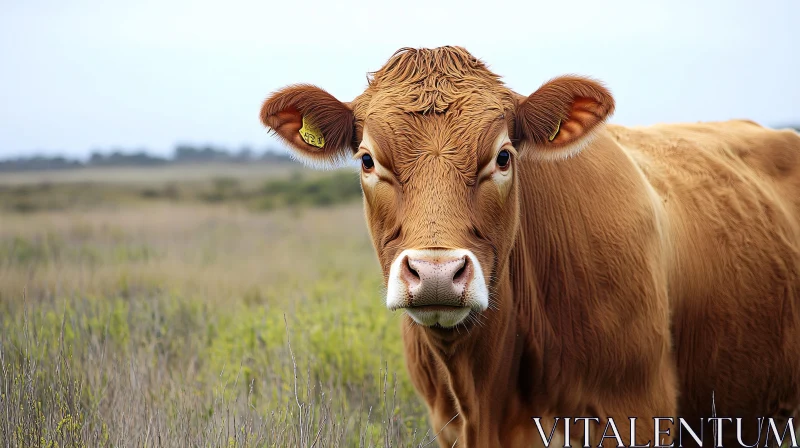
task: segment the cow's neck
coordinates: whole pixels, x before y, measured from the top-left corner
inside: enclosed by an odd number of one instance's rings
[[[593,317],[605,310],[603,301],[598,299],[600,278],[596,266],[603,263],[619,263],[617,240],[608,235],[632,235],[626,220],[618,218],[620,208],[616,195],[608,193],[626,188],[640,176],[633,162],[612,138],[599,132],[595,141],[578,156],[561,162],[521,161],[519,178],[520,226],[510,258],[509,270],[515,321],[518,330],[527,335],[519,382],[520,388],[528,388],[524,394],[535,412],[581,413],[586,410],[569,408],[574,389],[592,369],[587,360],[593,347],[612,344],[609,339],[599,340],[604,331]],[[648,214],[642,213],[640,220],[648,220]]]

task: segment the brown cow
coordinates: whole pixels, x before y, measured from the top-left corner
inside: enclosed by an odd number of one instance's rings
[[[744,418],[743,440],[749,444],[758,436],[756,418],[782,416],[800,406],[800,136],[795,132],[770,130],[748,121],[627,128],[604,123],[615,108],[612,96],[599,82],[577,76],[551,79],[527,98],[511,91],[484,64],[462,48],[402,49],[371,77],[366,91],[348,104],[311,85],[289,86],[268,97],[261,111],[262,122],[290,144],[298,156],[317,165],[334,165],[350,157],[360,160],[366,219],[386,279],[388,308],[405,310],[403,338],[410,377],[427,404],[441,446],[497,447],[529,446],[540,438],[532,416],[599,416],[602,422],[589,432],[596,447],[608,417],[612,416],[625,443],[631,443],[629,417],[635,417],[636,443],[654,442],[654,417],[684,417],[691,423],[712,416],[712,393],[717,416]],[[574,424],[569,435],[580,441],[583,424]],[[734,429],[724,435],[735,440]]]

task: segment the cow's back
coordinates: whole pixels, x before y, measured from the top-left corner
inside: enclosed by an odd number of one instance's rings
[[[746,121],[727,122],[628,128],[609,126],[609,132],[635,161],[655,191],[662,206],[669,255],[668,272],[674,344],[681,385],[681,414],[688,416],[709,416],[714,392],[717,414],[723,416],[760,416],[798,405],[800,384],[800,137],[796,132],[771,130]]]

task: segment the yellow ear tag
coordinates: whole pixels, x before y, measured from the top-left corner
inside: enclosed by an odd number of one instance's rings
[[[325,142],[324,137],[321,131],[317,128],[304,116],[302,118],[302,126],[299,131],[302,138],[307,144],[320,148],[324,146]]]
[[[560,131],[561,119],[559,119],[557,126],[557,127],[553,133],[553,134],[550,135],[548,141],[553,141]]]

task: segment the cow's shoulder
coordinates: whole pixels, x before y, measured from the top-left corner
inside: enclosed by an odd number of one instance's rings
[[[670,184],[714,183],[713,179],[721,181],[734,178],[739,179],[743,176],[749,179],[748,184],[764,182],[775,186],[779,189],[793,189],[800,185],[800,135],[792,129],[779,130],[767,128],[748,120],[731,120],[722,122],[671,124],[635,127],[609,126],[609,133],[638,163],[658,191],[668,189]]]
[[[732,120],[720,122],[669,124],[635,127],[609,126],[609,132],[618,142],[636,155],[644,155],[651,158],[668,160],[673,167],[682,167],[688,171],[702,170],[707,167],[718,171],[718,165],[724,165],[726,170],[743,170],[749,168],[768,177],[779,178],[795,175],[800,169],[800,135],[792,129],[777,130],[764,127],[750,120]]]

